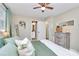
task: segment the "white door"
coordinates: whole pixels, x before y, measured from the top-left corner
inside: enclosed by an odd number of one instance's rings
[[[45,22],[42,21],[38,21],[37,26],[37,40],[46,39],[46,29]]]

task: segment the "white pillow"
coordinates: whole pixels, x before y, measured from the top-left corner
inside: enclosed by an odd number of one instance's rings
[[[20,46],[22,41],[23,40],[17,40],[16,38],[15,42],[17,46]]]
[[[15,40],[16,44],[17,44],[18,48],[19,55],[32,55],[33,54],[35,50],[32,44],[29,39],[25,38],[24,40]]]
[[[30,40],[26,38],[22,40],[21,44],[27,44],[29,41]]]

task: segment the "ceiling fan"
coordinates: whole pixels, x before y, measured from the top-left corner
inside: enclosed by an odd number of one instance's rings
[[[50,3],[37,3],[41,6],[34,7],[33,9],[35,9],[40,8],[42,11],[43,12],[46,10],[44,9],[48,9],[52,10],[54,8],[49,6]]]

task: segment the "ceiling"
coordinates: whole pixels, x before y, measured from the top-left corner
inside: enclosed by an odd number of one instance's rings
[[[79,3],[52,3],[48,5],[54,7],[54,9],[52,10],[47,10],[47,8],[43,14],[41,11],[41,9],[35,9],[35,10],[32,8],[38,5],[39,6],[38,4],[34,3],[6,3],[7,7],[10,8],[13,14],[18,16],[22,16],[35,17],[42,17],[40,18],[44,17],[42,18],[50,16],[56,16],[71,9],[74,8],[78,7],[79,5]]]

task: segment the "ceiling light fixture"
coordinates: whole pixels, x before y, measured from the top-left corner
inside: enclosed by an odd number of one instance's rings
[[[41,7],[41,10],[45,10],[45,7]]]
[[[45,10],[45,9],[49,9],[52,10],[54,8],[48,5],[51,3],[37,3],[41,6],[37,6],[32,9],[42,8],[41,9],[43,13]]]

